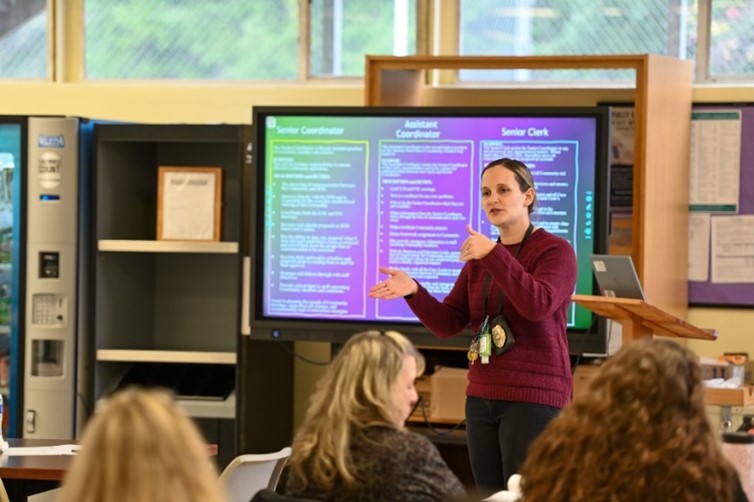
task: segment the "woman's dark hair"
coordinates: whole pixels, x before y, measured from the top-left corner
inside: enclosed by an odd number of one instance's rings
[[[502,158],[492,161],[487,164],[482,171],[481,176],[483,176],[486,171],[492,167],[501,166],[513,172],[520,189],[523,192],[531,188],[533,192],[533,199],[528,208],[528,212],[530,215],[533,211],[537,201],[537,197],[533,179],[531,172],[527,166],[522,162],[514,159],[506,158]]]

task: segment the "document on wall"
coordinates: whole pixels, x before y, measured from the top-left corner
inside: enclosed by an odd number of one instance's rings
[[[611,123],[610,134],[611,138],[610,159],[610,205],[611,211],[631,212],[633,203],[634,134],[635,122],[635,111],[633,106],[625,107],[617,106],[611,108]]]
[[[754,214],[744,216],[712,216],[711,226],[712,260],[712,283],[754,283]]]
[[[694,110],[692,114],[689,192],[689,211],[727,213],[738,213],[740,182],[741,129],[741,112],[737,110]]]
[[[707,282],[709,275],[710,224],[711,217],[710,213],[690,213],[689,218],[689,232],[688,281]]]

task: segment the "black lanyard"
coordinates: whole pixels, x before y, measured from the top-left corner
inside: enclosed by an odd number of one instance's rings
[[[485,274],[485,281],[483,297],[483,311],[486,312],[487,306],[487,302],[490,291],[491,283],[491,276],[489,272]],[[518,256],[525,243],[532,233],[534,229],[534,226],[531,222],[525,234],[514,255],[515,260]],[[502,288],[498,300],[498,305],[497,314],[502,314],[504,297],[505,295]]]

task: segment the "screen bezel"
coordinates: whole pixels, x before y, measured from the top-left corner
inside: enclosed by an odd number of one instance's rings
[[[252,169],[250,193],[251,199],[250,236],[253,240],[250,250],[250,289],[249,322],[251,338],[258,340],[287,341],[309,341],[343,343],[355,333],[369,329],[396,330],[408,335],[416,345],[428,347],[468,347],[467,336],[456,336],[441,341],[419,323],[364,321],[341,321],[328,319],[294,318],[270,318],[263,315],[261,294],[263,278],[263,234],[258,223],[264,219],[265,151],[263,124],[268,115],[324,115],[390,117],[554,117],[595,118],[597,135],[595,143],[595,194],[603,195],[595,198],[596,217],[594,223],[594,253],[606,253],[608,240],[609,168],[608,150],[609,146],[610,110],[608,106],[578,107],[448,107],[430,106],[408,107],[329,106],[261,106],[252,109]],[[607,353],[606,325],[593,315],[590,327],[586,329],[568,328],[568,336],[571,353]]]

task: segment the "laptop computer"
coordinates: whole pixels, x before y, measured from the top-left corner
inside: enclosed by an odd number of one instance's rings
[[[601,294],[604,296],[645,300],[643,291],[631,257],[627,255],[610,255],[596,254],[591,256],[592,267],[595,278]]]

